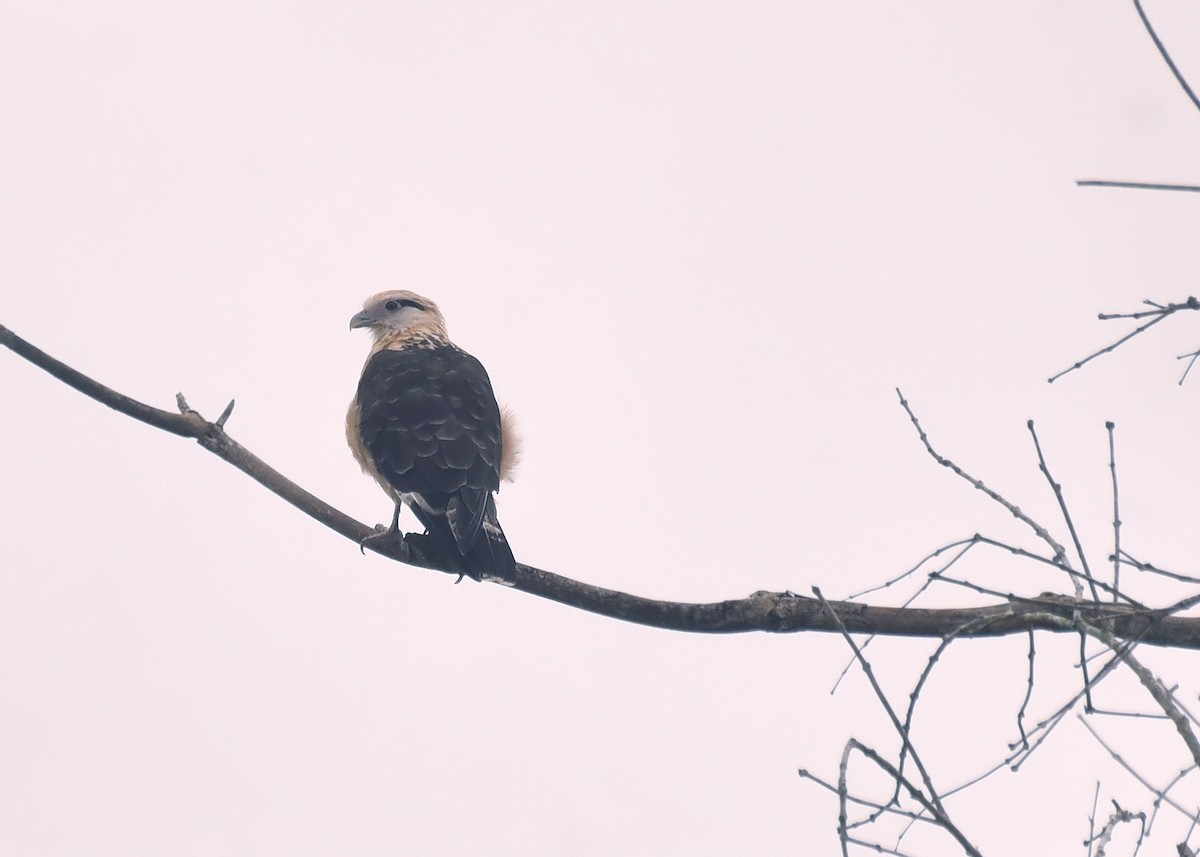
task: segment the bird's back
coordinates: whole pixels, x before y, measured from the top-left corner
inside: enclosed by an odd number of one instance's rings
[[[423,342],[402,348],[384,348],[373,354],[364,368],[352,412],[357,409],[357,433],[373,474],[395,495],[407,501],[428,529],[459,557],[468,574],[477,578],[483,571],[509,577],[516,566],[496,518],[492,493],[499,489],[503,446],[500,412],[486,371],[477,359],[451,344]]]

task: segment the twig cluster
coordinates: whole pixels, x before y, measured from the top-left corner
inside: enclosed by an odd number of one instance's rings
[[[1168,806],[1183,814],[1194,825],[1200,822],[1200,807],[1188,807],[1170,794],[1200,764],[1200,744],[1195,733],[1199,724],[1174,693],[1133,652],[1144,641],[1136,635],[1118,639],[1110,630],[1113,618],[1131,613],[1162,620],[1200,603],[1200,596],[1193,591],[1163,608],[1149,608],[1122,590],[1121,569],[1127,566],[1177,582],[1194,583],[1198,580],[1133,560],[1121,546],[1121,527],[1114,423],[1107,423],[1112,499],[1111,581],[1094,575],[1061,485],[1053,476],[1033,422],[1027,423],[1039,468],[1055,498],[1072,547],[1070,552],[1051,534],[1051,530],[935,448],[908,401],[898,390],[900,402],[930,457],[991,499],[1050,549],[1044,554],[979,534],[941,546],[906,571],[871,591],[891,587],[924,571],[924,578],[904,605],[910,605],[933,585],[943,582],[1047,611],[1043,619],[1079,636],[1080,685],[1064,702],[1030,726],[1027,712],[1034,696],[1036,656],[1035,634],[1028,631],[1028,679],[1015,716],[1017,737],[999,759],[960,785],[939,791],[912,738],[916,707],[935,666],[954,642],[977,632],[984,617],[965,619],[961,626],[942,637],[910,691],[903,718],[885,694],[864,651],[871,639],[858,643],[844,625],[838,627],[899,741],[894,761],[853,737],[844,747],[836,783],[803,769],[799,775],[838,796],[839,834],[845,856],[851,846],[889,854],[902,854],[904,839],[915,824],[942,829],[966,855],[980,853],[952,817],[945,801],[1002,769],[1019,770],[1069,714],[1082,708],[1079,719],[1116,762],[1131,771],[1153,797],[1152,813],[1128,810],[1116,804],[1106,820],[1098,820],[1094,808],[1085,842],[1091,855],[1107,854],[1118,826],[1137,824],[1135,855],[1151,832],[1159,806]],[[1087,718],[1093,715],[1155,717],[1172,722],[1192,761],[1166,787],[1157,787],[1140,774],[1105,742]],[[1046,594],[1028,599],[997,592],[966,579],[950,577],[947,573],[977,547],[998,549],[1019,559],[1063,574],[1073,587],[1073,596]],[[1158,714],[1103,710],[1093,702],[1095,688],[1122,667],[1132,671],[1146,691]],[[877,799],[854,787],[850,761],[860,756],[885,773],[895,787],[889,796]],[[879,825],[888,818],[901,821],[900,831]],[[1056,610],[1062,604],[1073,605],[1070,617]],[[905,773],[910,763],[917,770],[914,778]],[[1089,651],[1089,641],[1100,644],[1100,651]],[[1103,652],[1108,654],[1098,666],[1094,662]],[[1180,848],[1188,848],[1191,830]],[[1072,551],[1081,571],[1073,567]],[[1088,602],[1093,610],[1079,609]]]
[[[1126,313],[1102,313],[1097,317],[1103,321],[1118,319],[1150,319],[1122,337],[1050,377],[1047,382],[1052,383],[1071,372],[1077,370],[1098,357],[1107,354],[1178,312],[1200,310],[1200,299],[1190,295],[1184,302],[1161,304],[1145,299],[1145,304],[1154,308],[1150,310]],[[1178,383],[1183,384],[1200,354],[1200,348],[1182,355],[1178,355],[1176,359],[1185,359],[1189,361]]]

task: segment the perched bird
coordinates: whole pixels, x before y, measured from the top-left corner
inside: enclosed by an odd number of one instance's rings
[[[401,506],[408,505],[445,556],[452,569],[478,580],[485,576],[512,579],[515,575],[515,559],[497,517],[494,495],[502,478],[510,479],[519,453],[510,415],[498,407],[488,375],[480,362],[449,340],[444,317],[434,301],[409,291],[397,290],[374,294],[350,320],[350,329],[368,328],[375,338],[347,416],[347,441],[363,470],[374,478],[396,505],[387,536],[396,537]]]

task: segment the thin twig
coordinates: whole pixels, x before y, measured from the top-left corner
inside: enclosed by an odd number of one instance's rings
[[[1013,504],[980,480],[970,475],[950,459],[942,455],[935,450],[914,412],[898,387],[896,391],[901,404],[918,433],[920,440],[930,455],[939,464],[946,467],[1007,510],[1011,514],[1031,528],[1036,535],[1050,546],[1056,558],[1062,558],[1062,564],[1069,567],[1065,549],[1052,537],[1048,531]]]
[[[930,577],[939,582],[943,582],[1019,605],[1071,604],[1077,607],[1087,606],[1089,615],[1106,619],[1123,617],[1127,615],[1137,615],[1150,616],[1161,611],[1136,603],[1111,605],[1107,604],[1098,605],[1089,600],[1080,600],[1069,596],[1047,593],[1037,596],[1020,596],[1010,592],[1003,592],[985,587],[967,580],[949,577],[932,571]],[[1105,584],[1097,582],[1103,589]]]
[[[964,549],[950,561],[942,570],[955,562],[982,538],[978,533],[969,538],[960,539],[942,546],[925,555],[921,560],[907,570],[884,582],[847,596],[847,601],[854,601],[866,595],[887,589],[916,573],[925,565],[938,557],[947,551],[960,547]]]
[[[1056,563],[1053,558],[1047,557],[983,536],[976,536],[977,541],[982,545],[994,547],[1008,552],[1016,556],[1053,567],[1057,571],[1066,571],[1070,577],[1084,577],[1081,573]],[[1144,605],[1102,581],[1093,579],[1093,583],[1103,591],[1112,595],[1114,601],[1123,601],[1130,606],[1145,609]]]
[[[1119,500],[1117,470],[1115,460],[1115,422],[1107,421],[1105,425],[1108,435],[1110,459],[1109,464],[1111,475],[1113,502],[1113,525],[1114,547],[1112,556],[1113,568],[1113,600],[1117,602],[1120,589],[1120,563],[1119,558],[1121,554],[1120,539],[1121,522],[1119,512]]]
[[[1087,637],[1082,632],[1079,636],[1079,667],[1082,677],[1085,702],[1084,708],[1086,713],[1091,713],[1095,711],[1091,695],[1092,683],[1088,674],[1088,666],[1089,660],[1086,653],[1086,647]]]
[[[945,814],[930,775],[922,762],[900,720],[875,677],[870,662],[866,659],[846,628],[841,623],[841,618],[827,602],[818,587],[813,587],[814,594],[829,611],[838,624],[843,638],[854,654],[877,697],[892,723],[895,730],[901,740],[903,747],[907,750],[918,770],[929,795],[929,801],[941,816]]]
[[[972,629],[980,620],[973,620],[962,627],[946,635],[938,645],[930,656],[918,679],[909,695],[909,703],[906,713],[904,722],[901,728],[904,735],[911,736],[916,707],[920,695],[932,672],[942,655],[955,640]],[[900,751],[897,768],[903,773],[906,759],[907,750],[910,745],[906,742]]]
[[[1096,358],[1113,351],[1121,345],[1181,310],[1200,310],[1200,300],[1191,295],[1185,302],[1177,304],[1173,303],[1164,306],[1152,303],[1157,309],[1140,313],[1124,314],[1099,314],[1100,321],[1121,318],[1137,319],[1144,317],[1153,317],[1149,321],[1107,346],[1076,362],[1066,369],[1059,372],[1049,378],[1047,382],[1052,383],[1069,373],[1079,369]]]
[[[1097,707],[1091,707],[1086,713],[1111,717],[1120,717],[1132,719],[1161,720],[1169,720],[1168,716],[1160,712],[1151,712],[1121,711]]]
[[[1190,358],[1188,363],[1178,382],[1179,385],[1182,386],[1191,370],[1200,357],[1200,349],[1186,354],[1176,356],[1179,359],[1186,359]]]
[[[1088,583],[1093,600],[1099,601],[1099,595],[1086,556],[1069,512],[1061,486],[1050,474],[1035,428],[1033,420],[1027,420],[1027,428],[1032,437],[1038,459],[1039,468],[1049,483],[1055,496],[1072,540],[1082,567],[1084,576]],[[1076,578],[1072,578],[1076,588],[1076,598],[1083,597],[1079,582]],[[1064,562],[1064,566],[1069,566]]]
[[[1124,319],[1129,319],[1133,320],[1160,315],[1170,307],[1170,303],[1165,305],[1149,299],[1143,299],[1142,303],[1153,309],[1121,313],[1098,313],[1098,319],[1102,321]]]
[[[1103,187],[1171,191],[1200,192],[1200,186],[1188,185],[1102,180],[1076,180],[1077,187]]]
[[[1008,745],[1011,753],[1007,760],[1012,771],[1017,771],[1032,755],[1084,696],[1084,690],[1075,691],[1071,698],[1048,716],[1039,721],[1028,734],[1034,741],[1027,749],[1022,747],[1020,742],[1012,742]],[[1122,661],[1114,654],[1091,679],[1091,686],[1096,687],[1106,678],[1114,673]]]
[[[972,537],[953,541],[936,549],[927,555],[917,564],[881,585],[848,596],[847,600],[852,601],[872,592],[887,588],[910,576],[923,566],[947,551],[964,546],[972,548],[976,545],[996,548],[1017,557],[1048,566],[1059,572],[1066,571],[1070,577],[1086,578],[1079,572],[1072,569],[1065,569],[1052,558],[976,533]],[[1144,605],[1100,580],[1094,580],[1095,585],[1112,596],[1113,601],[1123,601],[1131,606],[1145,609]],[[929,573],[929,578],[950,582],[954,582],[952,578],[945,577],[944,572],[960,560],[968,551],[964,550],[943,566]],[[917,594],[929,584],[927,579]],[[906,605],[912,602],[912,597],[905,601]]]
[[[1200,578],[1169,571],[1148,562],[1139,561],[1130,555],[1127,550],[1122,550],[1118,558],[1123,564],[1128,565],[1138,570],[1169,578],[1180,582],[1200,584]]]
[[[885,814],[897,816],[912,821],[918,821],[931,824],[937,823],[927,816],[920,814],[892,805],[886,805],[847,792],[846,797],[848,803],[852,803],[872,810],[872,817],[877,818]],[[817,776],[807,769],[798,769],[797,773],[800,777],[811,781],[835,795],[839,795],[838,787]],[[860,822],[848,823],[848,827],[860,826]]]
[[[1187,717],[1181,712],[1162,682],[1133,655],[1131,642],[1119,640],[1105,630],[1079,618],[1078,623],[1081,631],[1100,640],[1120,657],[1126,666],[1132,670],[1157,704],[1172,721],[1192,757],[1194,763],[1200,766],[1200,742],[1195,734]]]
[[[937,575],[954,565],[960,559],[978,542],[973,539],[960,542],[940,548],[924,558],[918,564],[908,571],[886,583],[882,586],[849,596],[848,600],[854,600],[870,592],[889,587],[895,583],[913,573],[922,565],[951,547],[966,545],[943,566],[930,574],[918,589],[913,593],[900,605],[901,609],[909,608],[931,584]],[[842,668],[830,691],[831,695],[835,693],[855,661],[852,656]],[[862,645],[863,651],[869,646],[877,636],[872,634],[865,639]]]
[[[873,762],[891,778],[902,785],[912,798],[918,802],[933,818],[937,824],[951,834],[968,855],[975,857],[982,857],[979,851],[962,833],[933,799],[929,798],[875,751],[855,739],[851,738],[847,743],[847,750],[854,749]]]
[[[1146,831],[1146,817],[1144,812],[1134,813],[1124,809],[1113,800],[1114,811],[1099,832],[1088,838],[1089,854],[1093,843],[1099,846],[1094,857],[1105,857],[1107,847],[1116,828],[1119,824],[1140,821],[1140,831],[1133,854],[1136,855],[1145,837]]]
[[[892,857],[916,857],[906,852],[902,852],[879,844],[858,839],[854,837],[848,837],[846,841],[850,844],[865,848],[880,854],[892,855]]]
[[[1156,788],[1148,781],[1113,748],[1105,741],[1083,715],[1079,715],[1078,719],[1094,738],[1112,758],[1145,788],[1166,804],[1177,810],[1186,818],[1195,820],[1200,819],[1200,814],[1195,810],[1189,810],[1159,789]]]
[[[1182,702],[1178,698],[1176,692],[1177,688],[1172,688],[1170,691],[1172,698],[1175,703],[1194,725],[1200,726],[1200,719]]]
[[[1162,806],[1163,798],[1179,783],[1189,774],[1198,768],[1194,765],[1182,770],[1174,776],[1170,782],[1161,790],[1161,796],[1156,795],[1150,819],[1147,825],[1147,835],[1149,835],[1154,826],[1155,820],[1157,819],[1159,810]]]
[[[1140,0],[1133,0],[1134,5],[1146,31],[1150,36],[1160,54],[1166,63],[1173,75],[1195,107],[1200,111],[1200,100],[1190,86],[1174,62],[1166,48],[1153,27],[1144,11]]]
[[[1035,657],[1036,653],[1034,632],[1030,631],[1028,635],[1028,676],[1026,692],[1017,714],[1016,720],[1022,747],[1028,749],[1028,739],[1024,727],[1024,719],[1026,715],[1027,708],[1032,696],[1034,684]]]

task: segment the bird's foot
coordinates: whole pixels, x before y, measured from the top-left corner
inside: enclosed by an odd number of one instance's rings
[[[397,528],[378,524],[375,528],[375,532],[359,541],[360,551],[364,554],[367,546],[376,545],[381,545],[387,542],[392,541],[399,543],[403,543],[404,537]]]

